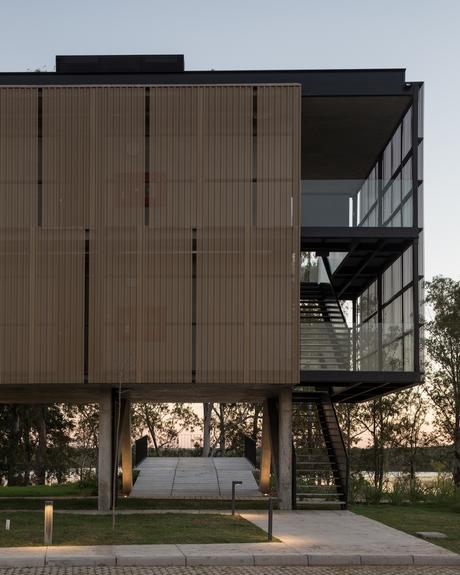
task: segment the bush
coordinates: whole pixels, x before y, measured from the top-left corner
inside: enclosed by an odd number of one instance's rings
[[[420,480],[421,479],[416,478],[412,481],[409,475],[403,475],[392,482],[388,484],[385,490],[385,494],[393,505],[399,505],[410,502],[413,503],[424,501],[426,497],[426,489]]]
[[[355,473],[351,473],[349,478],[348,491],[349,503],[379,503],[381,499],[381,493],[370,481],[366,479],[362,473],[357,472]]]
[[[456,499],[456,492],[451,473],[439,472],[435,480],[427,484],[426,489],[426,500],[432,502],[451,502]]]
[[[363,503],[374,504],[382,502],[388,502],[394,505],[401,505],[407,503],[452,503],[456,511],[460,512],[460,490],[456,490],[450,473],[444,472],[439,472],[435,480],[428,482],[423,482],[418,478],[411,480],[409,475],[402,475],[393,481],[385,479],[383,490],[379,491],[362,473],[352,473],[349,482],[349,503]]]

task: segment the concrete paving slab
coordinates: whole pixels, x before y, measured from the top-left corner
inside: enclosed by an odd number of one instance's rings
[[[414,565],[434,565],[441,566],[439,565],[460,566],[460,555],[456,554],[442,555],[437,553],[435,554],[428,554],[424,555],[422,554],[418,554],[413,556],[413,561]]]
[[[244,545],[222,544],[192,545],[189,544],[185,545],[178,545],[178,547],[185,557],[187,566],[210,565],[234,566],[237,565],[254,565],[254,560],[250,549]]]
[[[356,565],[361,565],[361,556],[358,554],[350,554],[338,553],[334,554],[328,553],[310,553],[306,555],[308,562],[308,566],[320,566],[335,565],[339,566]]]
[[[122,566],[185,566],[186,562],[184,554],[180,551],[177,545],[128,545],[126,546],[114,546],[114,551],[116,559],[116,564]]]
[[[112,566],[116,564],[116,560],[113,547],[100,545],[100,546],[59,546],[48,547],[46,554],[45,564],[56,566]]]
[[[413,565],[413,555],[395,554],[389,554],[371,555],[361,554],[361,564],[364,565],[386,566],[395,565]]]
[[[446,534],[440,532],[434,531],[418,531],[420,532],[416,532],[416,535],[425,539],[444,539],[448,538]]]
[[[45,565],[46,551],[47,547],[16,547],[12,548],[0,548],[0,568],[25,567],[39,567]]]
[[[349,511],[274,511],[273,535],[293,549],[309,556],[322,555],[314,560],[321,561],[326,556],[333,558],[339,556],[394,556],[427,557],[439,557],[441,562],[445,559],[454,563],[460,559],[460,556],[429,542],[407,534],[362,516],[357,515]],[[263,529],[267,529],[267,513],[262,510],[252,512],[241,512],[242,516]]]

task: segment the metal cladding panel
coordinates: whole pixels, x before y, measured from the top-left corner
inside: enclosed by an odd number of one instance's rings
[[[297,270],[298,246],[298,219],[294,212],[298,204],[299,182],[299,155],[300,89],[293,87],[223,88],[207,89],[203,96],[203,180],[197,200],[197,383],[296,383],[298,376],[297,332],[298,328]],[[254,129],[254,113],[258,123]]]
[[[138,307],[139,303],[138,290],[138,227],[99,227],[90,233],[89,241],[91,246],[89,292],[89,381],[96,383],[127,383],[136,382],[136,347],[138,335]]]
[[[251,342],[256,342],[252,363],[252,380],[257,383],[297,383],[299,375],[298,369],[299,293],[298,261],[299,255],[299,192],[300,170],[300,90],[293,87],[257,87],[257,111],[256,190],[255,213],[252,218],[255,224],[251,230]]]
[[[31,335],[30,325],[31,289],[30,274],[31,258],[30,254],[31,250],[30,233],[28,229],[4,229],[0,230],[0,383],[24,383],[29,381],[29,342]]]
[[[196,226],[196,201],[198,180],[201,167],[199,156],[201,139],[200,107],[202,102],[202,89],[191,87],[156,87],[150,89],[149,132],[149,153],[148,198],[146,202],[149,226],[158,229],[190,229]]]
[[[31,343],[31,360],[32,366],[29,382],[34,383],[82,383],[84,375],[84,236],[83,230],[54,230],[34,228],[31,237],[32,242],[31,289],[31,326],[33,331]]]
[[[37,119],[38,111],[37,96],[38,90],[34,88],[1,88],[0,93],[0,228],[19,228],[28,227],[34,224],[36,220],[37,200],[38,156],[38,123]]]
[[[201,163],[199,194],[197,198],[197,332],[196,359],[198,383],[242,383],[251,381],[245,367],[248,341],[245,337],[245,258],[249,257],[248,233],[250,223],[252,156],[253,91],[251,87],[214,87],[204,89],[201,98],[201,127],[202,139],[200,147]]]
[[[0,89],[0,379],[1,383],[207,383],[211,384],[272,383],[294,384],[298,378],[298,230],[300,86],[218,86],[45,87],[38,89]]]
[[[94,228],[100,226],[134,226],[143,224],[144,210],[144,89],[128,87],[73,88],[43,88],[43,226],[54,227],[77,227]]]
[[[142,235],[140,290],[141,289],[138,375],[137,380],[142,383],[192,383],[192,336],[191,295],[192,272],[191,249],[191,231],[183,228],[170,230],[146,228]]]

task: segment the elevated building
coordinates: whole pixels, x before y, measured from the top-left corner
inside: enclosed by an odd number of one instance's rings
[[[313,409],[319,419],[340,504],[346,504],[346,457],[333,403],[361,401],[418,383],[423,376],[421,346],[423,258],[423,85],[407,81],[401,69],[351,70],[184,71],[183,56],[57,56],[55,73],[0,73],[0,402],[100,402],[99,508],[109,508],[113,471],[116,402],[122,397],[121,444],[125,490],[130,488],[129,401],[265,402],[261,486],[266,489],[271,466],[275,474],[282,507],[289,508],[314,495],[297,490],[292,467],[307,475],[315,462],[292,435],[293,405],[297,405],[296,417],[310,417]]]

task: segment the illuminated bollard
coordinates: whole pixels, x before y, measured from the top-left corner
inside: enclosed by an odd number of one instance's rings
[[[232,481],[232,515],[235,515],[235,491],[236,485],[242,485],[242,481]]]
[[[46,501],[44,511],[44,546],[52,545],[53,533],[53,501]]]
[[[273,539],[273,498],[269,496],[268,503],[268,531],[267,529],[268,537],[268,541],[272,541]]]

